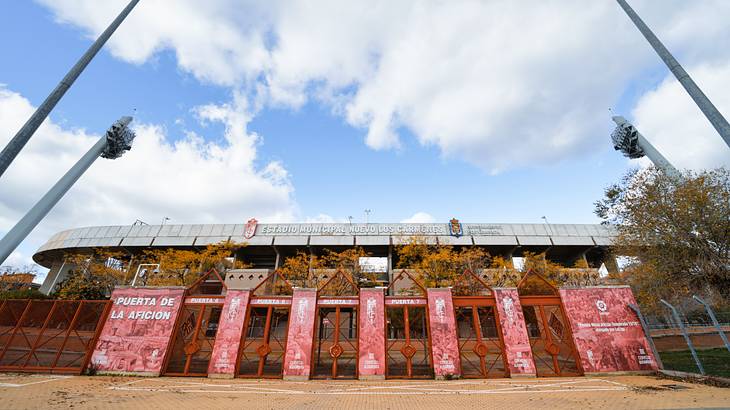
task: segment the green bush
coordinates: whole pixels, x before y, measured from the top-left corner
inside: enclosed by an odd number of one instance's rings
[[[50,297],[42,293],[35,289],[21,289],[19,290],[11,290],[0,292],[0,300],[15,299],[49,299]]]

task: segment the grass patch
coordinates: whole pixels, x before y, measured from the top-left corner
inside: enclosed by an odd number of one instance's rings
[[[705,370],[706,374],[716,376],[730,378],[730,352],[724,348],[717,348],[713,349],[698,350],[697,353],[702,364]],[[700,373],[689,350],[684,351],[664,352],[659,352],[662,360],[665,370],[671,370],[695,373]]]

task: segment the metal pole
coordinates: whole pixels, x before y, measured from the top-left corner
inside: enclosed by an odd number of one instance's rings
[[[670,309],[674,318],[681,330],[683,334],[685,340],[689,348],[699,370],[701,375],[706,375],[703,367],[696,352],[682,321],[675,307],[663,299],[659,301]]]
[[[7,145],[0,154],[0,178],[15,158],[58,102],[98,52],[140,0],[131,0],[126,7],[90,47],[71,69],[41,105],[36,110],[33,114]]]
[[[66,257],[64,257],[63,261],[61,266],[57,272],[55,277],[54,278],[48,291],[49,296],[52,292],[53,294],[53,289],[54,289],[58,279],[61,274],[64,267],[66,263]]]
[[[138,277],[140,271],[143,266],[155,266],[159,269],[160,264],[139,264],[138,267],[132,282],[131,285],[131,286],[135,286],[137,281]]]
[[[0,263],[2,263],[36,226],[101,154],[107,146],[107,139],[104,134],[98,141],[32,208],[0,241]]]
[[[636,313],[650,347],[652,351],[659,368],[660,369],[664,369],[663,363],[653,340],[650,333],[648,326],[640,309],[638,305],[632,304],[627,305]]]
[[[698,302],[704,306],[707,312],[718,332],[721,338],[724,343],[727,350],[730,351],[730,344],[721,327],[713,311],[709,305],[704,300],[697,296],[693,294],[693,298]]]
[[[720,135],[730,148],[730,124],[702,91],[678,62],[632,8],[628,4],[625,0],[616,0],[653,48],[677,79]]]

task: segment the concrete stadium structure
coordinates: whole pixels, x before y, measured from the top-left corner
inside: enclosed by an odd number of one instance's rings
[[[253,286],[270,271],[281,265],[285,258],[302,251],[318,254],[326,249],[341,250],[358,245],[373,256],[383,258],[381,279],[385,285],[392,279],[393,269],[398,263],[394,247],[417,235],[434,244],[458,247],[477,246],[483,248],[493,256],[519,257],[526,252],[546,253],[548,259],[568,266],[583,257],[593,269],[605,264],[609,271],[615,270],[615,261],[609,257],[608,247],[615,233],[614,227],[594,224],[506,224],[460,223],[454,219],[451,223],[409,224],[383,224],[379,223],[359,224],[338,223],[288,224],[258,224],[253,220],[246,224],[221,224],[101,226],[70,229],[55,234],[32,256],[37,263],[50,269],[40,290],[47,293],[63,279],[71,266],[66,259],[67,254],[87,252],[95,248],[123,251],[132,257],[150,248],[175,248],[192,249],[223,241],[243,242],[249,245],[237,251],[235,257],[251,266],[250,272],[239,276],[244,279],[253,278]]]

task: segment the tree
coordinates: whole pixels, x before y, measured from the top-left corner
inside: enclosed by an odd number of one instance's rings
[[[318,279],[315,271],[324,268],[324,264],[321,258],[316,255],[298,251],[296,255],[286,258],[279,269],[279,273],[290,282],[293,286],[308,287],[318,287]]]
[[[654,303],[650,300],[682,291],[719,294],[724,299],[730,298],[730,172],[724,168],[695,172],[683,172],[681,177],[673,178],[654,168],[630,171],[620,182],[605,188],[605,197],[595,203],[595,212],[606,223],[614,224],[617,228],[617,235],[613,247],[615,254],[633,257],[628,270],[631,274],[622,276],[634,286],[638,295],[644,295],[645,302]]]
[[[188,286],[195,282],[203,273],[214,268],[221,272],[231,268],[241,269],[247,267],[245,263],[238,261],[233,262],[230,258],[234,251],[246,245],[229,241],[224,241],[216,244],[210,244],[201,250],[195,250],[168,248],[164,249],[152,249],[145,251],[146,263],[156,263],[160,265],[156,272],[148,274],[147,285],[156,286]]]
[[[55,295],[58,299],[82,300],[87,299],[91,300],[108,298],[114,286],[127,283],[125,281],[127,272],[122,263],[125,255],[121,252],[97,248],[86,254],[69,254],[65,256],[66,263],[74,266],[69,272],[66,277],[59,285]]]
[[[467,247],[457,251],[451,246],[440,246],[429,244],[423,237],[412,237],[404,244],[397,247],[398,260],[397,268],[410,269],[415,270],[422,285],[427,288],[446,287],[453,286],[461,276],[464,271],[468,269],[476,273],[489,266],[491,262],[491,257],[486,251],[477,247]]]
[[[338,252],[326,248],[325,254],[320,256],[313,254],[305,253],[300,251],[296,255],[286,258],[279,271],[289,282],[296,286],[319,288],[324,280],[320,277],[323,270],[341,271],[357,286],[372,286],[377,278],[368,272],[363,271],[360,262],[360,258],[370,256],[362,247],[355,247]]]

